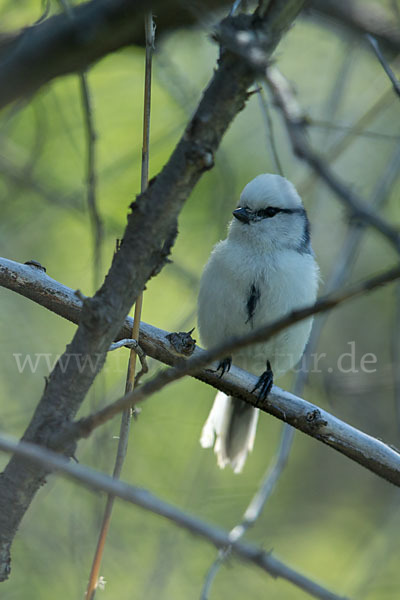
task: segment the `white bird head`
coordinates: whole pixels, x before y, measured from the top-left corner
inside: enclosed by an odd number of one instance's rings
[[[308,218],[300,197],[292,183],[280,175],[272,174],[263,174],[258,176],[246,185],[241,194],[238,208],[233,211],[234,218],[229,226],[229,239],[245,242],[271,250],[286,249],[293,249],[303,253],[311,253],[311,249]]]

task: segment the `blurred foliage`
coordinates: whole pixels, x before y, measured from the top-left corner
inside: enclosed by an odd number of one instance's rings
[[[341,594],[371,600],[398,599],[400,544],[397,532],[400,524],[399,493],[394,487],[323,445],[298,433],[287,467],[265,511],[247,537]],[[85,196],[85,140],[78,77],[72,76],[55,81],[30,100],[4,110],[0,118],[0,243],[2,256],[23,262],[33,258],[45,265],[50,276],[89,295],[92,291],[92,245]],[[370,48],[356,40],[301,19],[280,45],[275,57],[283,73],[295,84],[299,99],[309,118],[312,143],[326,157],[337,142],[347,139],[347,145],[331,163],[342,178],[368,201],[399,144],[400,105]],[[275,452],[282,424],[263,414],[254,451],[240,477],[217,469],[212,451],[201,451],[198,438],[212,400],[213,390],[191,378],[170,386],[146,402],[134,427],[123,479],[145,487],[182,508],[229,529],[239,520]],[[214,243],[225,235],[226,225],[243,185],[261,172],[273,171],[268,137],[258,99],[253,95],[224,138],[214,170],[204,175],[181,214],[173,262],[146,286],[143,319],[167,330],[194,327],[199,275]],[[393,285],[333,311],[323,331],[318,350],[328,355],[304,392],[305,397],[369,433],[399,446],[399,425],[396,419],[390,346],[394,335],[395,297]],[[32,505],[14,542],[12,578],[1,586],[1,599],[83,598],[105,498],[53,475]],[[102,256],[103,270],[106,274],[117,239],[122,237],[128,206],[140,189],[140,176],[144,51],[133,48],[114,54],[93,67],[88,74],[97,134],[98,202],[106,233]],[[204,576],[216,550],[162,519],[137,508],[117,502],[101,571],[108,585],[97,597],[150,600],[199,598]],[[28,423],[49,372],[43,360],[35,373],[18,373],[14,354],[62,353],[76,327],[19,296],[1,288],[1,431],[20,436]],[[217,52],[205,29],[181,31],[158,41],[155,58],[151,136],[151,177],[166,163],[214,68]],[[320,264],[322,281],[327,279],[348,228],[348,216],[327,188],[293,157],[279,114],[270,106],[278,150],[285,174],[301,191],[312,222],[314,247]],[[259,598],[299,600],[307,595],[284,581],[275,581],[257,568],[231,560],[219,571],[210,598]],[[83,414],[112,400],[122,393],[128,352],[113,352],[82,410]],[[112,468],[119,425],[116,419],[79,445],[78,460],[110,473]],[[351,279],[367,276],[393,264],[396,258],[391,247],[373,231],[366,232]],[[22,26],[39,18],[41,5],[33,0],[1,1],[0,16],[3,30]],[[348,341],[355,341],[357,366],[363,354],[373,352],[378,358],[376,373],[340,373],[336,368],[338,356],[349,351]],[[400,223],[399,183],[392,190],[382,214],[395,225]],[[354,131],[359,118],[370,112],[360,132]],[[277,383],[290,389],[291,375]],[[0,456],[2,467],[8,457]]]

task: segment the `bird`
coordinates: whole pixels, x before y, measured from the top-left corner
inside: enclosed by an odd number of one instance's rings
[[[215,245],[201,275],[197,314],[198,328],[202,345],[209,349],[233,337],[244,335],[276,320],[297,309],[313,304],[316,300],[319,280],[319,268],[311,245],[309,220],[295,185],[279,174],[265,173],[257,176],[244,187],[228,228],[227,238]],[[200,443],[203,448],[214,448],[219,468],[230,465],[235,473],[241,473],[248,455],[254,446],[259,410],[240,399],[229,396],[219,390],[201,433]],[[222,377],[232,364],[260,376],[254,389],[262,397],[266,397],[271,388],[273,379],[281,376],[297,364],[301,358],[310,334],[313,318],[308,318],[282,331],[267,341],[241,349],[220,362],[217,369]]]

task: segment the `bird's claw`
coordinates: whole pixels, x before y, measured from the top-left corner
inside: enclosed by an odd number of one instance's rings
[[[226,357],[220,361],[216,370],[216,372],[221,371],[220,376],[220,378],[222,378],[224,374],[230,370],[232,362],[232,358],[230,357]]]
[[[272,387],[273,383],[273,374],[270,362],[268,359],[267,364],[267,368],[261,375],[252,391],[252,393],[259,389],[258,398],[259,401],[265,401]]]

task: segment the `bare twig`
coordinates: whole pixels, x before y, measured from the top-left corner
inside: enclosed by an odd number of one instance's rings
[[[141,193],[145,192],[148,186],[150,122],[151,108],[152,57],[154,45],[154,27],[152,13],[145,15],[145,35],[146,39],[144,101],[143,110],[143,135],[141,181]],[[115,496],[109,493],[107,500],[91,570],[86,593],[87,600],[93,600],[95,595],[98,584],[101,563],[111,519]],[[117,453],[113,473],[113,479],[119,479],[126,456],[128,445],[132,411],[131,407],[127,406],[122,414]],[[129,393],[134,389],[139,378],[147,368],[147,364],[143,368],[135,379],[137,348],[139,343],[136,343],[136,348],[131,344],[125,388],[125,394]],[[141,292],[136,300],[132,330],[132,338],[138,341],[143,300],[143,292]]]
[[[219,550],[218,556],[212,564],[206,576],[201,596],[201,600],[208,600],[212,584],[220,568],[232,552],[232,544],[238,541],[257,520],[260,516],[268,500],[272,494],[279,478],[287,463],[294,436],[294,429],[288,425],[284,424],[278,449],[272,465],[267,470],[263,480],[258,490],[251,500],[243,516],[241,523],[235,526],[229,533],[229,545]]]
[[[395,93],[400,97],[400,83],[380,49],[379,45],[376,39],[371,35],[367,33],[366,37],[370,44],[373,50],[384,70],[392,84]]]
[[[382,234],[400,252],[400,237],[399,232],[372,210],[345,184],[336,176],[330,168],[311,148],[308,143],[305,131],[305,120],[301,110],[295,98],[291,87],[276,67],[270,67],[267,71],[267,81],[277,105],[283,114],[292,145],[294,153],[311,167],[330,188],[355,217],[363,220]]]
[[[257,94],[258,96],[259,102],[264,119],[267,131],[268,145],[276,172],[282,176],[284,175],[282,165],[280,160],[275,137],[273,122],[271,117],[270,112],[264,92],[264,90],[260,87]]]
[[[376,131],[372,131],[368,130],[358,131],[354,126],[345,124],[333,123],[329,121],[311,118],[308,118],[308,125],[313,127],[349,133],[349,134],[353,134],[358,137],[372,138],[386,140],[390,142],[392,141],[396,141],[399,139],[399,135],[394,133],[388,133]]]
[[[96,133],[94,127],[94,123],[91,98],[86,72],[82,72],[79,76],[85,127],[87,141],[86,145],[87,159],[87,169],[86,173],[87,187],[87,201],[92,231],[93,245],[93,281],[94,289],[96,289],[100,283],[102,260],[103,225],[98,208],[96,190],[97,183],[96,166]]]
[[[117,342],[115,342],[110,346],[109,351],[113,351],[122,347],[126,347],[133,350],[139,358],[141,364],[141,368],[140,372],[136,374],[135,379],[135,386],[139,382],[139,378],[144,374],[148,373],[149,369],[146,358],[146,354],[138,343],[135,339],[126,338]]]
[[[366,37],[371,45],[374,52],[382,66],[386,74],[389,78],[392,84],[394,90],[397,95],[400,96],[400,83],[390,66],[388,62],[382,53],[378,43],[376,39],[371,35],[367,33]]]
[[[134,348],[136,352],[140,347],[136,339],[126,338],[121,340],[110,345],[109,351],[113,351],[122,347]],[[138,351],[142,353],[144,354],[143,350]]]
[[[201,370],[199,364],[208,363],[212,358],[197,347],[193,353],[193,358],[199,358],[200,362],[195,366],[196,378],[230,395],[239,397],[256,406],[326,444],[396,485],[400,485],[400,457],[398,452],[381,442],[349,425],[314,405],[274,386],[269,397],[270,402],[260,406],[257,399],[251,392],[257,381],[256,377],[232,365],[230,372],[221,379],[218,373],[205,369]],[[0,259],[0,284],[32,300],[74,323],[78,323],[81,319],[82,303],[73,290],[52,279],[43,271],[5,259]],[[175,365],[182,362],[171,346],[167,332],[142,322],[140,330],[141,345],[147,355],[169,365]],[[128,337],[132,329],[132,318],[127,318],[124,325],[115,338],[120,339]],[[136,390],[135,395],[148,385],[147,382]],[[193,367],[193,363],[187,361],[184,365]],[[153,392],[147,388],[146,393]]]
[[[0,435],[0,447],[1,451],[16,453],[27,461],[41,464],[51,471],[56,471],[93,489],[106,492],[111,495],[163,517],[194,534],[200,536],[218,547],[224,547],[229,540],[229,534],[223,530],[187,513],[160,499],[147,490],[123,482],[86,466],[74,463],[56,453],[42,447],[26,442],[21,442],[9,436]],[[345,598],[330,591],[288,566],[272,554],[250,544],[234,543],[232,547],[233,552],[239,557],[254,564],[274,577],[284,578],[311,595],[322,600],[345,600]]]
[[[395,304],[395,313],[392,336],[391,343],[392,348],[391,349],[393,366],[394,392],[395,408],[397,420],[397,429],[400,434],[400,284],[397,284],[395,291],[395,295],[396,299]]]
[[[103,237],[103,224],[99,212],[97,204],[96,191],[97,180],[96,171],[96,141],[97,137],[95,129],[90,91],[86,71],[79,72],[79,79],[86,136],[86,151],[87,155],[86,162],[87,202],[92,231],[93,247],[93,286],[96,291],[100,283],[101,265],[101,257]],[[71,5],[69,0],[59,0],[60,3],[68,17],[72,22],[74,18],[74,9]]]

